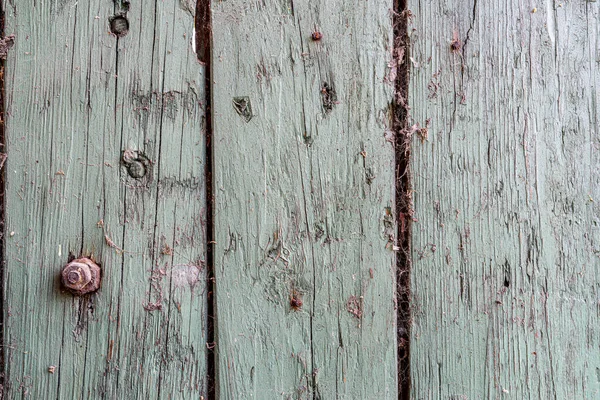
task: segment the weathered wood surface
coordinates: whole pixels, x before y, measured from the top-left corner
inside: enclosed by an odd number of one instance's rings
[[[369,399],[397,398],[395,310],[394,303],[395,255],[393,251],[394,217],[394,149],[384,136],[389,123],[394,86],[385,82],[393,40],[391,2],[363,1],[303,1],[252,2],[238,0],[213,3],[213,82],[215,229],[216,233],[215,270],[217,291],[218,397],[222,399],[322,398]],[[316,30],[322,34],[320,41],[310,38]],[[299,299],[304,303],[297,310],[292,304]],[[247,97],[251,105],[251,117],[245,105]]]
[[[6,93],[6,127],[8,158],[6,169],[6,254],[4,300],[6,372],[5,398],[109,399],[198,398],[205,393],[205,341],[206,298],[203,262],[205,255],[205,208],[203,112],[203,70],[191,46],[194,26],[193,8],[180,1],[130,2],[128,13],[130,32],[119,39],[109,31],[109,17],[126,10],[128,2],[45,0],[33,3],[4,1],[7,34],[15,33],[17,42],[9,54],[5,71]],[[70,254],[92,256],[102,265],[103,279],[100,291],[81,299],[61,291],[58,276]],[[140,180],[131,179],[121,161],[124,150],[141,152],[151,161],[148,174]]]
[[[414,17],[411,24],[412,64],[410,101],[412,117],[423,126],[430,120],[427,139],[422,142],[416,132],[413,141],[414,204],[418,221],[413,226],[413,305],[414,321],[411,350],[413,399],[597,399],[600,395],[600,333],[598,329],[599,235],[598,218],[600,209],[598,108],[599,2],[588,1],[503,2],[409,0]]]

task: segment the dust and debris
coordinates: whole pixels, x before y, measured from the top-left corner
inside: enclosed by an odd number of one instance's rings
[[[121,248],[111,239],[107,227],[105,230],[104,226],[104,222],[105,221],[101,220],[97,223],[98,228],[104,229],[103,230],[104,236],[106,244],[111,248],[115,249],[118,255],[119,254],[123,254],[124,252],[125,251]]]
[[[146,311],[150,312],[159,310],[162,310],[163,293],[162,286],[162,280],[166,273],[163,269],[156,269],[152,271],[149,281],[150,280],[151,287],[153,292],[148,294],[150,298],[154,293],[155,301],[148,300],[143,306]]]
[[[431,243],[427,243],[422,250],[417,250],[417,254],[419,255],[419,259],[423,259],[429,255],[433,254],[437,251],[437,247],[435,244]]]
[[[123,151],[122,158],[123,163],[127,163],[126,164],[136,161],[138,157],[138,153],[136,151],[129,149],[127,149]]]
[[[411,288],[412,250],[411,243],[412,222],[416,221],[414,214],[411,163],[411,147],[413,133],[417,132],[420,126],[411,122],[411,110],[408,102],[410,69],[419,66],[410,55],[410,45],[409,26],[412,15],[405,2],[393,16],[394,36],[394,57],[396,58],[397,76],[394,82],[395,95],[392,107],[392,126],[393,134],[392,144],[395,149],[396,173],[396,199],[395,206],[396,236],[393,249],[398,251],[396,258],[396,294],[395,298],[397,318],[398,357],[399,385],[403,390],[410,388],[410,341],[412,321]],[[397,59],[401,56],[402,60]]]
[[[272,80],[274,72],[277,75],[281,75],[282,71],[281,70],[281,66],[275,61],[267,61],[263,58],[261,58],[261,62],[256,65],[256,77],[258,83],[264,82],[268,83]]]
[[[383,232],[382,233],[383,237],[387,239],[386,247],[388,250],[392,248],[392,251],[396,241],[395,236],[395,227],[393,213],[391,207],[384,207],[384,215],[382,219],[382,228]]]
[[[409,41],[407,35],[397,35],[392,52],[392,57],[388,65],[388,72],[383,80],[390,85],[396,86],[398,75],[398,71],[407,68],[405,64],[407,60]],[[395,29],[399,28],[398,21],[403,21],[406,25],[412,19],[413,15],[410,10],[406,9],[400,13],[394,13],[394,18],[397,20],[394,25]],[[398,99],[402,100],[406,97],[404,94],[398,93],[396,94],[400,95]],[[408,105],[404,102],[400,102],[404,106]]]
[[[16,35],[12,34],[8,36],[7,36],[2,39],[0,39],[0,59],[4,60],[6,59],[8,55],[8,51],[13,47],[15,40],[15,36]]]
[[[438,92],[441,86],[440,81],[439,79],[442,71],[441,67],[437,72],[432,75],[432,77],[427,86],[427,88],[429,91],[428,97],[429,99],[433,99],[437,97],[438,96]]]
[[[397,47],[393,49],[392,60],[388,64],[389,71],[384,79],[385,82],[389,84],[394,85],[397,77],[397,73],[398,69],[404,62],[405,57],[404,57],[406,49],[403,45],[402,47]]]
[[[178,109],[179,111],[179,106],[178,101],[183,101],[187,100],[183,97],[181,92],[177,91],[170,91],[162,93],[162,108],[165,116],[172,120],[176,120]]]
[[[446,250],[445,255],[446,264],[449,265],[452,263],[452,259],[450,249],[451,248],[447,247],[444,249]]]
[[[421,140],[421,143],[423,143],[427,140],[428,136],[428,132],[431,118],[429,118],[426,120],[425,127],[418,128],[417,133],[418,135]]]
[[[450,47],[452,52],[457,53],[461,50],[462,46],[462,45],[459,39],[458,38],[454,38],[451,42]]]
[[[168,256],[173,255],[173,248],[166,243],[164,243],[162,248],[161,250],[161,254],[164,255]]]
[[[162,306],[161,302],[148,302],[143,305],[143,306],[146,311],[150,312],[158,310],[162,310]]]
[[[350,298],[348,299],[346,307],[348,312],[358,319],[362,319],[362,297],[361,295],[359,299],[355,296],[350,296]]]

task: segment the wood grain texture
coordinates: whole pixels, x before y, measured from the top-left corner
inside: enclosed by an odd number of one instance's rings
[[[213,3],[213,90],[215,226],[216,233],[215,270],[217,289],[218,396],[222,399],[397,398],[395,313],[394,302],[395,258],[394,249],[394,150],[383,136],[389,125],[393,86],[385,81],[392,50],[391,2],[352,1],[340,2],[299,0],[266,2],[233,0]],[[323,34],[320,40],[311,39],[315,30]]]
[[[4,1],[7,32],[16,34],[16,44],[9,54],[5,73],[7,150],[6,223],[5,307],[6,398],[109,399],[198,398],[205,393],[205,347],[206,298],[203,260],[205,256],[205,208],[203,112],[203,67],[198,63],[192,45],[194,24],[193,9],[181,1],[49,1],[25,2]],[[61,291],[58,275],[70,256],[92,256],[102,265],[103,277],[100,292],[79,299]],[[130,177],[121,158],[126,150],[143,153],[149,161],[147,175],[139,181]],[[124,12],[129,20],[129,34],[119,38],[109,32],[109,17]]]
[[[414,121],[428,127],[428,138],[422,142],[415,133],[413,148],[414,198],[417,221],[413,226],[413,322],[412,349],[413,399],[596,399],[600,394],[600,332],[598,328],[599,259],[599,188],[598,75],[600,3],[589,1],[546,1],[534,3],[513,0],[500,2],[411,0],[408,5],[414,15],[411,27],[412,68],[410,102]]]

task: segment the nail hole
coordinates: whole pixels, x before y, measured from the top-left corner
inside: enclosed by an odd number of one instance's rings
[[[244,118],[245,121],[248,122],[253,118],[251,103],[249,97],[245,96],[241,97],[233,97],[233,105],[237,113]]]
[[[126,17],[122,15],[115,15],[110,20],[110,28],[112,33],[119,37],[125,36],[129,30],[129,23]]]
[[[337,95],[335,90],[332,85],[328,84],[329,83],[324,82],[321,89],[322,103],[326,114],[332,111],[334,107],[337,103]]]
[[[302,295],[298,291],[294,290],[293,289],[290,295],[290,307],[295,311],[300,311],[303,305]]]

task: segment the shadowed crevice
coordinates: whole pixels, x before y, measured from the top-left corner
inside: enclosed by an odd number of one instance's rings
[[[398,399],[405,400],[410,399],[411,380],[410,357],[410,333],[412,321],[410,302],[411,242],[411,229],[413,214],[412,190],[410,164],[412,135],[410,131],[408,98],[410,69],[408,27],[410,12],[407,8],[407,0],[394,0],[394,60],[397,64],[397,74],[395,84],[394,119],[396,176],[396,198],[397,236],[397,250],[396,300],[397,304],[398,382]]]
[[[213,135],[211,115],[212,114],[211,67],[212,28],[211,23],[211,0],[198,0],[196,5],[195,20],[195,50],[199,61],[205,68],[204,95],[205,123],[204,129],[205,141],[205,152],[206,160],[205,164],[206,204],[206,226],[207,254],[206,258],[207,300],[206,335],[207,355],[206,364],[207,368],[206,375],[207,400],[215,400],[217,395],[216,336],[216,304],[214,270],[214,214],[213,207],[214,203],[212,182],[213,156],[212,139]]]
[[[6,275],[6,227],[5,223],[6,219],[6,197],[5,193],[6,185],[6,170],[4,166],[7,156],[5,125],[6,118],[5,107],[5,86],[4,82],[5,74],[5,60],[0,57],[0,287],[2,291],[2,296],[0,296],[0,338],[0,398],[3,398],[6,391],[6,383],[8,380],[6,376],[5,351],[6,347],[5,330],[6,315],[4,302],[6,297],[5,289]],[[5,14],[3,5],[0,5],[0,37],[5,38]]]

